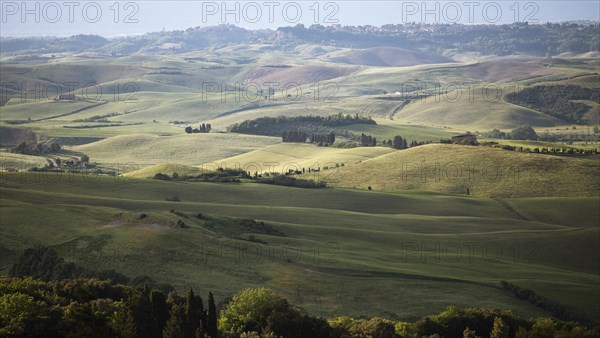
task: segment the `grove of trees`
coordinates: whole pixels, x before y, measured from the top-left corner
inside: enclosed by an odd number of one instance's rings
[[[311,134],[309,141],[311,143],[317,144],[321,146],[325,145],[323,146],[331,145],[335,142],[336,138],[335,133],[331,132],[327,134]]]
[[[238,133],[259,135],[272,136],[279,136],[288,131],[295,131],[304,132],[308,134],[315,133],[330,133],[335,127],[359,124],[376,125],[376,122],[370,118],[362,117],[357,114],[353,116],[349,114],[345,115],[341,114],[325,116],[296,116],[288,117],[284,116],[274,117],[263,117],[252,120],[248,120],[228,126],[226,131]]]
[[[307,136],[306,132],[300,131],[284,131],[281,136],[282,136],[282,141],[285,142],[291,142],[302,143],[306,142]]]
[[[586,88],[573,85],[555,85],[551,86],[535,86],[529,87],[517,92],[506,94],[505,99],[506,101],[533,109],[561,119],[571,123],[584,124],[599,123],[597,114],[593,114],[591,119],[587,114],[592,108],[588,105],[574,101],[577,100],[587,100],[600,103],[600,92],[596,89]]]
[[[201,123],[198,128],[193,128],[190,126],[189,126],[185,128],[185,132],[189,134],[192,133],[209,133],[211,130],[212,129],[211,124],[209,124]]]
[[[590,328],[573,321],[567,322],[547,317],[525,320],[506,310],[490,309],[458,309],[452,306],[438,314],[424,317],[413,322],[398,321],[375,317],[360,319],[344,316],[337,316],[326,319],[310,315],[306,311],[291,304],[272,290],[267,288],[244,289],[218,305],[212,293],[208,293],[207,302],[190,288],[184,297],[174,292],[165,293],[148,287],[116,284],[109,280],[89,279],[74,279],[43,281],[30,278],[0,277],[0,336],[15,338],[43,337],[47,338],[70,337],[128,338],[269,337],[300,338],[355,338],[450,337],[530,338],[547,337],[590,338],[600,336],[600,327]]]
[[[516,140],[537,140],[538,138],[537,134],[534,129],[530,126],[526,125],[523,125],[511,130],[510,134],[510,138]]]
[[[526,140],[537,140],[538,136],[534,129],[528,125],[522,125],[518,127],[511,130],[510,133],[503,132],[495,128],[488,132],[482,133],[482,136],[490,138],[501,139]]]

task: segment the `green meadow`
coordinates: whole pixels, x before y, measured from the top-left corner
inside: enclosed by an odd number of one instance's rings
[[[174,182],[118,177],[47,173],[5,173],[2,178],[2,272],[6,273],[22,248],[39,244],[53,247],[69,260],[95,270],[114,269],[130,276],[148,275],[158,281],[171,283],[179,289],[217,290],[221,298],[247,286],[269,286],[312,313],[323,315],[344,314],[356,316],[377,314],[407,319],[442,310],[449,303],[465,308],[473,305],[512,309],[525,317],[543,315],[543,311],[501,289],[501,279],[531,289],[581,315],[597,319],[598,276],[598,205],[595,197],[500,199],[429,193],[395,193],[327,188],[314,190],[245,183],[208,183]],[[231,225],[233,221],[240,218],[265,222],[277,230],[277,234],[260,233]],[[186,227],[177,227],[178,220],[184,222]],[[179,201],[166,201],[176,195]]]

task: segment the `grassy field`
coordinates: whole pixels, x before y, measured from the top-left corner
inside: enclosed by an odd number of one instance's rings
[[[495,128],[513,128],[524,124],[543,127],[566,124],[557,118],[523,107],[511,104],[501,99],[507,92],[507,88],[497,89],[493,86],[488,90],[481,86],[475,86],[470,89],[466,86],[447,94],[442,94],[415,101],[396,113],[393,117],[405,121],[409,121],[415,124],[435,124],[439,126],[451,126],[464,129],[480,131]]]
[[[202,134],[188,134],[183,133],[173,136],[160,136],[148,134],[134,134],[111,137],[97,142],[71,147],[70,150],[87,154],[93,162],[111,163],[134,163],[141,167],[167,162],[173,162],[191,165],[198,165],[253,150],[280,142],[280,139],[272,137],[220,133]]]
[[[289,169],[298,170],[311,168],[316,169],[326,166],[333,167],[337,165],[347,165],[356,163],[390,153],[393,149],[386,147],[380,147],[368,148],[362,147],[349,149],[345,149],[326,147],[319,147],[315,145],[305,144],[284,143],[276,145],[270,146],[232,157],[214,161],[224,167],[235,168],[242,168],[252,172],[275,172],[284,173]]]
[[[600,189],[598,157],[566,157],[524,153],[486,147],[475,147],[456,145],[432,144],[398,151],[353,165],[303,176],[308,177],[317,176],[336,186],[365,189],[369,186],[376,190],[390,191],[412,189],[459,194],[472,194],[477,196],[502,197],[597,196]]]
[[[186,176],[191,176],[200,174],[205,171],[200,168],[189,165],[173,163],[162,163],[127,172],[123,174],[125,177],[132,178],[154,178],[156,174],[164,174],[172,177],[175,173],[181,177]],[[207,164],[204,169],[209,171],[209,167]],[[215,167],[211,167],[210,170],[215,170]]]
[[[337,127],[336,131],[343,133],[347,131],[357,135],[364,133],[376,137],[379,141],[392,139],[393,141],[394,136],[399,135],[409,140],[424,141],[438,141],[441,139],[448,139],[452,136],[464,132],[464,131],[433,127],[421,125],[415,125],[408,123],[404,123],[393,120],[376,118],[377,125],[355,125],[351,126]]]
[[[45,157],[40,156],[36,156],[16,154],[11,153],[2,151],[0,154],[0,162],[1,170],[11,169],[10,168],[18,170],[26,170],[32,167],[43,167],[47,162]]]
[[[178,289],[216,290],[221,298],[243,287],[263,285],[272,287],[312,313],[363,315],[379,314],[402,318],[412,318],[441,310],[448,304],[510,308],[525,316],[539,315],[543,312],[499,289],[499,280],[506,280],[525,286],[580,313],[597,318],[598,308],[592,300],[598,298],[598,242],[598,206],[595,198],[568,198],[504,200],[431,194],[403,194],[332,189],[314,190],[251,184],[223,184],[171,182],[125,178],[42,175],[36,179],[35,174],[4,174],[0,187],[2,194],[2,271],[6,271],[19,249],[38,243],[54,247],[70,260],[94,269],[114,269],[130,275],[146,274],[160,281],[173,283]],[[284,234],[280,236],[240,231],[233,235],[225,229],[192,217],[199,211],[212,220],[227,220],[227,216],[258,219],[266,222]],[[173,226],[180,219],[189,227],[181,229]],[[180,202],[168,202],[165,197],[179,196]],[[560,212],[539,212],[559,206]],[[564,252],[565,245],[575,249]],[[448,292],[460,288],[460,293]]]
[[[488,139],[482,137],[481,141],[493,141],[498,143],[502,145],[507,145],[532,149],[537,148],[542,149],[540,148],[577,149],[590,149],[588,150],[600,149],[600,142],[571,142],[570,144],[565,142],[547,142],[543,141],[521,140]]]

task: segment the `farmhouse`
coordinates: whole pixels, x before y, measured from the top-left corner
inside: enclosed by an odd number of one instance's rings
[[[452,143],[456,144],[463,143],[473,143],[477,141],[477,135],[476,135],[468,133],[466,134],[459,135],[455,136],[452,136]]]
[[[64,163],[67,167],[72,168],[86,169],[86,162],[82,161],[79,159],[75,157],[72,157],[65,161],[64,162]]]

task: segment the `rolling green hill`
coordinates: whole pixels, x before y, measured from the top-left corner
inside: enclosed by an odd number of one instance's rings
[[[254,173],[255,171],[262,172],[268,172],[272,171],[282,173],[289,169],[298,170],[311,168],[315,169],[327,166],[346,165],[373,158],[392,152],[393,149],[385,147],[341,149],[340,148],[320,147],[309,144],[284,143],[266,147],[239,155],[214,161],[225,167],[235,168],[238,167]]]
[[[17,154],[6,152],[0,152],[0,170],[13,169],[21,171],[27,170],[33,167],[42,167],[47,164],[45,157]]]
[[[463,89],[445,94],[438,95],[421,100],[416,100],[396,113],[394,117],[400,120],[409,121],[416,124],[421,124],[457,127],[481,130],[495,128],[514,128],[524,124],[543,127],[566,124],[566,122],[559,119],[527,108],[505,102],[501,97],[507,91],[490,89],[484,93],[482,87],[476,87],[474,96],[465,86]]]
[[[158,281],[173,283],[178,289],[215,290],[220,299],[249,286],[270,286],[313,314],[381,315],[407,319],[437,311],[452,303],[459,307],[478,306],[509,308],[524,316],[541,315],[543,311],[499,288],[499,280],[505,280],[529,288],[577,313],[598,319],[598,309],[590,300],[597,299],[598,237],[598,204],[595,198],[513,199],[507,200],[418,193],[404,194],[335,189],[304,189],[252,184],[214,184],[105,177],[59,176],[47,173],[41,181],[32,174],[5,174],[0,185],[2,216],[2,271],[6,271],[21,249],[39,243],[55,248],[68,260],[92,269],[114,269],[127,275],[147,274]],[[217,225],[235,222],[235,218],[252,218],[270,225],[281,234],[271,235],[251,230],[228,234]],[[179,202],[164,200],[177,195]],[[539,212],[546,209],[557,210],[561,212]],[[556,250],[565,247],[574,248],[567,251]]]
[[[451,61],[448,59],[440,56],[413,51],[399,48],[387,47],[376,47],[352,52],[342,56],[337,56],[334,60],[349,64],[375,66],[391,66],[395,67],[402,66],[411,66],[421,64],[442,63]]]
[[[129,172],[123,174],[124,177],[133,178],[154,178],[156,174],[163,174],[171,176],[175,173],[180,176],[191,175],[196,175],[202,173],[202,169],[193,166],[181,164],[173,163],[162,163]]]
[[[220,133],[200,134],[185,134],[182,130],[182,134],[171,136],[160,136],[148,134],[134,134],[111,137],[93,143],[71,147],[71,150],[87,154],[93,162],[116,163],[135,163],[138,167],[142,167],[167,162],[174,162],[191,165],[198,165],[245,152],[280,142],[278,138],[259,136]]]
[[[470,193],[477,196],[506,197],[597,196],[600,189],[598,174],[600,168],[597,158],[579,158],[554,156],[516,152],[486,147],[477,147],[454,145],[433,144],[397,151],[358,164],[319,173],[321,178],[336,186],[365,189],[369,186],[376,190],[390,191],[412,189],[458,194],[466,194],[468,188]]]

